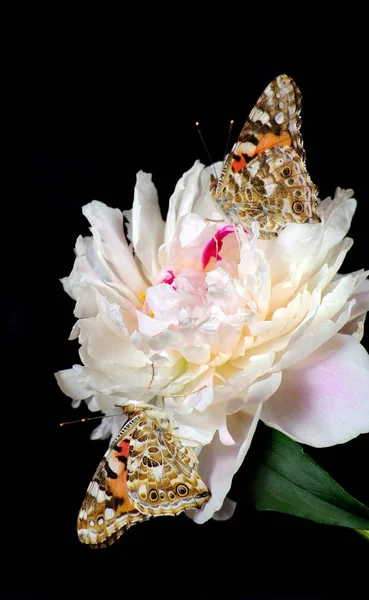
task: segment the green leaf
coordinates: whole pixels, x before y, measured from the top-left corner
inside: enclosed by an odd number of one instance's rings
[[[369,509],[350,495],[325,471],[308,456],[297,443],[278,431],[265,426],[262,436],[263,450],[254,461],[251,489],[254,506],[259,510],[271,510],[285,513],[321,523],[365,530],[369,530]]]

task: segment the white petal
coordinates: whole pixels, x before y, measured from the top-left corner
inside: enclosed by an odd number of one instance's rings
[[[82,375],[83,367],[79,365],[74,365],[72,369],[63,370],[54,374],[63,393],[75,400],[82,400],[87,398],[94,394],[92,390],[85,387],[85,382]]]
[[[290,367],[296,364],[313,353],[318,348],[326,342],[348,322],[352,308],[356,301],[353,299],[343,307],[333,319],[321,323],[315,329],[313,326],[301,337],[296,341],[292,340],[289,347],[286,352],[282,352],[279,361],[277,361],[272,370],[276,371]],[[322,307],[323,312],[326,307]]]
[[[136,296],[145,291],[147,285],[142,278],[136,264],[135,259],[128,245],[124,235],[123,224],[123,217],[122,212],[118,209],[113,209],[100,202],[95,200],[82,208],[83,213],[92,225],[91,231],[94,237],[94,251],[100,263],[108,273],[113,282],[117,279],[116,274],[118,275],[118,280],[133,291]]]
[[[194,201],[199,192],[199,179],[201,171],[203,171],[204,167],[199,161],[196,161],[192,168],[184,174],[177,184],[174,192],[170,199],[165,228],[165,236],[164,238],[166,243],[174,239],[176,232],[177,223],[181,216],[185,215],[192,212]]]
[[[195,198],[192,211],[204,218],[210,219],[216,221],[224,221],[224,217],[219,211],[215,202],[211,196],[209,189],[210,174],[215,174],[219,177],[223,167],[223,162],[219,161],[203,169],[200,174],[199,189],[199,193]]]
[[[219,511],[222,507],[226,496],[231,486],[233,476],[242,463],[249,447],[256,428],[261,410],[261,404],[257,409],[254,415],[249,414],[244,411],[232,416],[228,418],[230,432],[232,436],[238,443],[232,446],[225,446],[220,441],[217,433],[212,442],[212,443],[206,446],[202,450],[199,457],[199,472],[211,490],[212,496],[202,509],[190,515],[196,523],[201,524],[205,522],[212,517],[215,512]]]
[[[221,508],[221,509],[214,513],[212,518],[216,521],[222,521],[229,520],[233,515],[235,511],[237,504],[236,502],[227,497],[226,497]]]
[[[284,370],[281,384],[278,390],[263,406],[261,417],[265,423],[282,431],[297,441],[319,447],[343,443],[369,430],[369,355],[355,338],[341,334],[337,334],[306,359],[298,363],[295,368]]]
[[[164,222],[161,216],[158,200],[157,190],[152,182],[152,175],[140,171],[137,175],[132,212],[130,216],[132,229],[131,234],[131,238],[135,252],[135,254],[140,261],[147,279],[153,284],[156,282],[157,276],[160,269],[158,261],[158,249],[163,242],[164,234]]]

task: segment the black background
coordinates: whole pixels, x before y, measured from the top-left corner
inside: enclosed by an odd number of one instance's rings
[[[361,63],[362,45],[336,29],[327,41],[324,30],[312,29],[307,39],[299,30],[294,43],[289,36],[261,39],[258,46],[247,42],[247,32],[227,41],[218,32],[227,25],[220,19],[208,42],[195,18],[180,35],[174,27],[163,42],[159,31],[130,31],[131,20],[123,20],[122,32],[100,37],[101,30],[81,21],[71,37],[70,27],[49,27],[36,42],[31,60],[25,51],[23,89],[26,99],[27,143],[26,165],[39,157],[39,185],[10,205],[22,252],[15,254],[10,276],[10,342],[11,418],[8,429],[10,447],[20,451],[21,480],[10,465],[14,453],[9,451],[6,468],[11,470],[12,507],[7,520],[15,551],[9,563],[9,592],[34,592],[49,597],[94,597],[98,590],[112,597],[223,597],[323,595],[361,588],[365,581],[369,546],[352,531],[315,524],[279,514],[253,512],[247,501],[247,477],[241,468],[230,496],[240,502],[232,521],[197,526],[185,517],[156,519],[130,529],[112,548],[94,552],[78,542],[75,529],[76,516],[90,478],[106,447],[106,442],[89,441],[93,423],[60,429],[58,422],[88,415],[85,407],[74,412],[54,381],[53,373],[78,362],[78,344],[67,340],[73,321],[73,302],[63,291],[58,279],[72,271],[74,242],[79,234],[88,235],[88,226],[80,208],[94,198],[119,209],[131,208],[136,171],[152,172],[164,218],[175,183],[197,158],[208,161],[193,123],[198,120],[214,161],[222,158],[230,119],[235,119],[234,139],[262,90],[277,75],[284,72],[295,79],[303,94],[303,133],[309,173],[324,197],[334,194],[336,186],[354,188],[358,206],[350,232],[355,242],[340,271],[349,273],[367,265],[367,148],[361,123],[366,114]],[[368,436],[362,436],[344,445],[326,449],[306,449],[353,496],[368,504],[367,476]],[[269,49],[263,56],[259,46]],[[369,346],[367,333],[363,345]]]

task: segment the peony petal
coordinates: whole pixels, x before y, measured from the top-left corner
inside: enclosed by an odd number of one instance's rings
[[[199,161],[196,161],[192,168],[184,174],[177,184],[174,192],[169,201],[169,206],[165,228],[165,243],[167,243],[174,239],[176,232],[177,223],[181,216],[191,213],[193,208],[194,198],[199,193],[199,176],[204,167]]]
[[[92,226],[91,228],[94,238],[94,249],[101,265],[109,274],[111,281],[121,282],[127,287],[131,289],[137,297],[146,290],[147,285],[142,278],[136,264],[135,259],[128,245],[124,235],[123,224],[123,217],[122,212],[118,209],[113,209],[100,202],[95,200],[83,207],[82,211]]]
[[[327,199],[321,204],[324,208],[323,215],[323,224],[307,224],[302,227],[298,224],[288,225],[275,239],[266,241],[259,241],[259,246],[265,253],[269,262],[272,276],[272,285],[291,280],[290,273],[292,264],[294,270],[298,269],[305,282],[320,269],[326,261],[330,251],[335,246],[343,239],[349,228],[356,206],[356,200],[352,199],[352,190],[342,190],[338,188],[334,200]]]
[[[235,473],[242,463],[249,447],[257,425],[262,406],[260,405],[256,410],[254,414],[250,414],[243,411],[228,418],[230,433],[237,442],[237,444],[232,446],[226,446],[221,443],[218,434],[216,434],[211,444],[204,447],[201,452],[199,458],[199,472],[211,490],[212,495],[210,499],[203,508],[190,515],[196,523],[201,524],[205,522],[212,517],[215,512],[219,511],[222,507],[226,496],[231,486],[232,480]]]
[[[353,336],[359,343],[362,339],[364,334],[364,326],[366,318],[366,313],[358,316],[348,322],[340,331],[340,333],[347,335]]]
[[[319,447],[329,446],[339,443],[343,443],[369,430],[369,355],[355,338],[341,334],[337,334],[312,354],[293,368],[284,371],[281,385],[278,390],[263,406],[261,418],[265,423],[285,433],[297,441]]]
[[[75,400],[82,400],[87,398],[94,394],[92,390],[85,386],[85,382],[82,373],[84,368],[80,365],[74,365],[72,369],[68,369],[55,373],[56,380],[63,393]]]
[[[206,218],[213,221],[224,221],[224,216],[219,211],[216,204],[210,194],[209,187],[210,174],[216,174],[219,176],[223,167],[223,161],[219,161],[207,167],[206,167],[200,172],[199,185],[199,192],[197,196],[195,196],[192,210],[197,214],[206,219]]]
[[[289,368],[311,354],[339,331],[349,320],[352,308],[355,303],[354,298],[335,315],[334,319],[321,323],[316,328],[312,327],[301,337],[298,337],[297,341],[293,340],[288,349],[284,352],[280,353],[280,358],[273,367],[273,370],[276,371]]]
[[[160,246],[163,242],[164,234],[164,222],[161,216],[158,200],[157,190],[152,182],[152,175],[141,171],[137,175],[132,212],[123,214],[130,219],[131,225],[131,238],[136,256],[140,261],[145,275],[147,279],[151,284],[155,283],[160,269],[158,261],[158,251]]]
[[[230,519],[233,515],[235,511],[237,504],[236,502],[227,497],[226,497],[221,508],[221,509],[214,513],[212,518],[216,521],[225,521]]]

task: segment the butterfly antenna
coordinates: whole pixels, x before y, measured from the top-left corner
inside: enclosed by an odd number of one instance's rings
[[[81,423],[88,421],[99,419],[101,419],[109,417],[122,416],[122,413],[118,413],[114,415],[105,415],[101,416],[89,417],[71,421],[66,422],[62,422],[58,425],[61,427],[72,424]]]
[[[60,427],[67,425],[73,424],[80,423],[97,419],[101,419],[109,417],[121,416],[122,414],[123,413],[118,413],[114,415],[107,415],[91,417],[84,418],[72,421],[64,422],[60,423]],[[151,364],[152,371],[152,375],[149,383],[142,393],[141,393],[139,397],[135,399],[135,401],[139,401],[143,396],[150,388],[154,379],[155,375],[155,371],[154,364]],[[118,395],[120,394],[115,394]]]
[[[191,395],[195,394],[201,391],[207,387],[207,385],[204,385],[196,389],[191,392],[184,394],[169,394],[162,396],[163,399],[168,398],[187,397]]]
[[[140,395],[136,400],[137,401],[139,401],[149,389],[150,389],[154,379],[155,375],[155,370],[153,362],[151,365],[152,371],[152,375],[149,383],[142,393]]]
[[[196,122],[195,124],[201,141],[203,146],[210,161],[210,163],[214,172],[215,178],[218,179],[218,175],[217,174],[214,166],[214,162],[211,156],[207,146],[204,140],[200,129],[199,122]]]
[[[224,162],[228,153],[228,150],[230,141],[231,133],[233,128],[234,120],[231,120],[230,122],[227,139],[226,143],[225,150],[223,158],[223,162]]]

